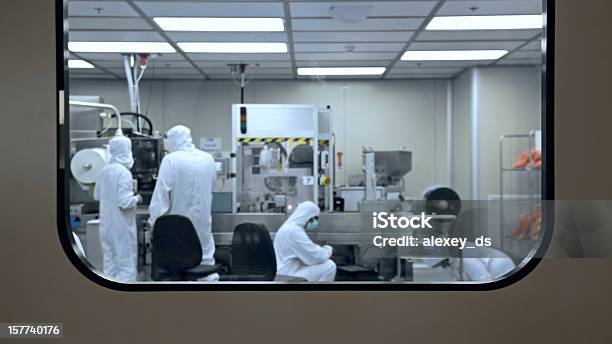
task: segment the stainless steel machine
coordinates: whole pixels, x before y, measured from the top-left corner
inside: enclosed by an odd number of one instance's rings
[[[364,149],[362,156],[362,174],[349,176],[349,185],[336,188],[338,197],[343,199],[344,211],[360,211],[360,204],[364,201],[399,200],[404,199],[403,192],[405,191],[404,176],[412,170],[412,152],[404,150],[388,151],[375,151],[371,149]]]
[[[333,150],[332,117],[331,108],[321,109],[313,105],[244,104],[232,105],[232,150],[236,157],[234,169],[236,177],[233,181],[233,193],[234,213],[291,213],[298,204],[308,200],[320,205],[322,209],[331,210],[333,205],[334,180],[333,175]]]
[[[338,279],[376,281],[406,278],[407,257],[429,256],[433,252],[410,251],[385,248],[381,249],[373,246],[373,237],[381,234],[381,230],[373,229],[371,223],[372,211],[386,211],[395,213],[412,214],[412,199],[401,196],[404,189],[404,176],[412,170],[412,153],[404,150],[392,151],[363,150],[363,172],[356,186],[336,187],[334,181],[334,140],[331,109],[320,109],[313,105],[240,104],[232,106],[232,130],[234,159],[232,166],[236,177],[233,181],[232,195],[234,208],[232,213],[213,213],[213,233],[218,250],[230,246],[234,229],[239,223],[252,222],[265,225],[273,236],[298,204],[308,200],[317,203],[322,210],[317,231],[309,234],[316,243],[333,245],[335,251],[334,258],[338,266]],[[352,211],[334,211],[334,195],[341,196],[349,187],[358,193],[352,201],[358,206]],[[442,231],[447,229],[454,216],[434,216],[433,223]]]

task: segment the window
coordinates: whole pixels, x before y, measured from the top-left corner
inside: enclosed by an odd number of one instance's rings
[[[497,288],[519,279],[533,268],[546,249],[551,232],[552,166],[552,29],[551,2],[531,1],[482,2],[477,8],[467,1],[244,2],[87,2],[58,0],[58,20],[60,84],[66,116],[59,122],[59,172],[60,236],[74,264],[87,276],[111,288],[130,290],[189,289],[305,290],[377,289],[384,290]]]

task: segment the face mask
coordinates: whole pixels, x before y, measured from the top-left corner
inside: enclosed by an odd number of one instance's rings
[[[318,226],[318,221],[317,219],[313,219],[313,220],[308,222],[306,226],[306,229],[310,231],[311,231],[317,228]]]

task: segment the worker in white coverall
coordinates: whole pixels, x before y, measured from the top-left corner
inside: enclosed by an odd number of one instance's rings
[[[153,227],[157,218],[165,214],[182,215],[190,219],[195,228],[202,247],[202,265],[215,265],[214,255],[215,249],[213,236],[211,232],[211,214],[212,192],[216,177],[216,165],[211,155],[198,149],[193,145],[190,129],[182,125],[178,125],[169,130],[166,136],[165,147],[170,153],[163,158],[149,208],[150,217],[149,224]],[[204,278],[209,281],[219,280],[219,275],[215,273]]]
[[[107,276],[121,282],[129,282],[136,281],[137,273],[137,244],[136,207],[138,203],[142,202],[142,196],[134,194],[133,185],[133,179],[130,169],[134,163],[130,139],[123,136],[116,136],[109,141],[109,150],[110,158],[109,163],[98,173],[94,191],[94,199],[100,201],[100,227],[99,234],[101,243],[103,259],[103,272]]]
[[[313,202],[304,202],[299,205],[288,219],[277,232],[274,239],[274,247],[277,265],[277,275],[281,275],[304,278],[308,281],[321,282],[330,282],[335,279],[336,271],[336,265],[330,258],[333,251],[332,247],[327,245],[321,246],[314,243],[308,236],[306,231],[312,231],[316,229],[318,225],[319,208]]]
[[[476,247],[465,250],[462,258],[451,258],[451,267],[453,268],[455,275],[463,280],[472,281],[493,281],[511,272],[517,267],[511,258],[503,252],[489,247]],[[475,246],[472,242],[470,246]],[[462,270],[462,275],[458,272]]]

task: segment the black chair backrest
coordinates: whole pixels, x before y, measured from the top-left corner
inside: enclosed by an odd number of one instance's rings
[[[243,223],[236,226],[234,231],[231,252],[231,260],[232,262],[231,273],[235,275],[262,275],[265,280],[273,280],[276,274],[276,259],[272,239],[267,229],[264,225],[252,223]]]
[[[153,230],[152,246],[153,244],[152,257],[153,265],[169,272],[176,272],[189,269],[200,265],[202,258],[202,251],[201,244],[196,231],[192,223],[187,217],[179,215],[165,215],[157,218]]]

